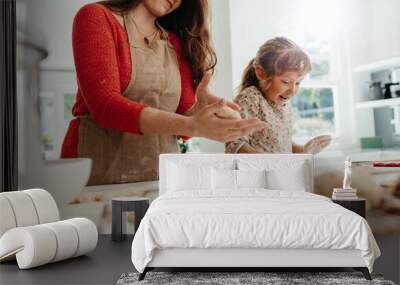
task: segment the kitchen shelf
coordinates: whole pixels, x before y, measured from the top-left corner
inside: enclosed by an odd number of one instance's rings
[[[357,109],[372,108],[386,107],[396,105],[400,105],[400,98],[394,98],[390,99],[386,99],[376,100],[367,101],[356,103],[356,107]]]
[[[394,67],[400,67],[400,57],[395,57],[383,60],[374,62],[356,67],[352,70],[355,72],[372,72],[374,71],[386,69]]]

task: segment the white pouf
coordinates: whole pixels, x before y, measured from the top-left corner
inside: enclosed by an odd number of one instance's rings
[[[30,189],[22,192],[28,194],[34,203],[35,207],[39,220],[39,224],[54,222],[60,220],[60,215],[58,210],[57,205],[50,193],[45,190],[41,189]]]
[[[7,199],[12,207],[17,227],[31,226],[39,223],[38,216],[36,212],[35,207],[32,200],[29,195],[28,195],[22,191],[17,191],[13,192],[4,192],[0,194]]]
[[[10,202],[4,197],[0,195],[0,215],[1,219],[0,228],[0,237],[6,232],[11,229],[17,227],[16,222],[12,207],[11,206]]]
[[[62,221],[59,221],[60,215],[56,204],[52,196],[46,191],[42,189],[29,189],[31,190],[8,192],[0,193],[0,212],[1,216],[0,231],[0,262],[9,260],[16,259],[20,269],[26,269],[78,256],[83,255],[95,249],[98,239],[98,232],[96,226],[91,220],[84,218],[75,218]]]
[[[85,254],[91,251],[96,247],[98,238],[97,230],[93,222],[84,218],[73,219],[46,224],[24,227],[14,228],[6,232],[0,239],[0,260],[9,260],[15,255],[20,269],[26,269],[39,266],[47,263],[60,261],[68,258],[75,257]]]

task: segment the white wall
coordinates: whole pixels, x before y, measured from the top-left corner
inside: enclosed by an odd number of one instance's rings
[[[210,86],[211,90],[214,94],[227,100],[232,100],[233,96],[232,58],[231,49],[231,33],[229,8],[230,4],[230,0],[210,0],[211,20],[211,28],[213,44],[217,55],[218,61],[215,75]],[[202,152],[224,152],[224,145],[225,144],[203,138],[199,138],[200,146]]]
[[[337,31],[346,33],[349,40],[349,49],[352,67],[374,61],[400,55],[400,0],[354,0],[350,1],[344,0],[325,1],[311,0],[298,0],[294,6],[292,0],[252,0],[245,3],[241,0],[230,0],[232,43],[232,64],[235,71],[233,75],[235,86],[239,83],[241,74],[235,70],[243,70],[248,61],[252,58],[260,45],[268,39],[287,31],[302,29],[306,33],[308,28],[315,30],[324,35]]]
[[[290,24],[292,19],[296,16],[298,4],[293,5],[293,1],[287,0],[278,1],[268,0],[255,0],[243,2],[242,0],[230,0],[230,22],[232,35],[231,36],[233,76],[234,87],[239,87],[242,72],[249,62],[255,55],[259,47],[267,40],[285,31],[296,28]]]
[[[27,25],[29,37],[31,41],[47,49],[49,53],[48,58],[43,61],[41,65],[45,69],[54,68],[73,69],[72,42],[71,44],[73,18],[79,8],[86,4],[95,1],[87,0],[17,0],[17,2],[26,2],[28,6]]]
[[[400,56],[400,0],[368,0],[369,6],[369,21],[370,25],[369,41],[370,51],[369,60],[373,61],[385,59],[397,56]]]

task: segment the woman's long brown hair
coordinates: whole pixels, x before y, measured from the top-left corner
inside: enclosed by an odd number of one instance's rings
[[[183,55],[188,61],[192,71],[194,87],[196,88],[199,83],[206,72],[210,70],[213,72],[217,61],[215,52],[211,45],[209,27],[208,0],[182,0],[181,5],[176,10],[157,20],[165,29],[178,35],[181,41]],[[143,0],[109,0],[99,2],[114,11],[119,12],[124,12],[136,7]]]

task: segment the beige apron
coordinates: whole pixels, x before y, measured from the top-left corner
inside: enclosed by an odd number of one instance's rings
[[[88,157],[92,159],[92,170],[88,185],[95,185],[158,180],[158,161],[160,153],[179,153],[175,135],[167,135],[153,134],[137,135],[125,132],[119,132],[97,126],[89,115],[80,118],[78,153],[78,157]],[[154,108],[170,112],[176,112],[181,96],[181,82],[178,62],[174,48],[168,39],[168,33],[159,26],[161,33],[160,39],[154,40],[149,47],[138,46],[135,41],[133,34],[134,25],[131,18],[125,15],[124,20],[129,39],[132,65],[131,79],[127,88],[123,95],[130,100],[147,105]]]

